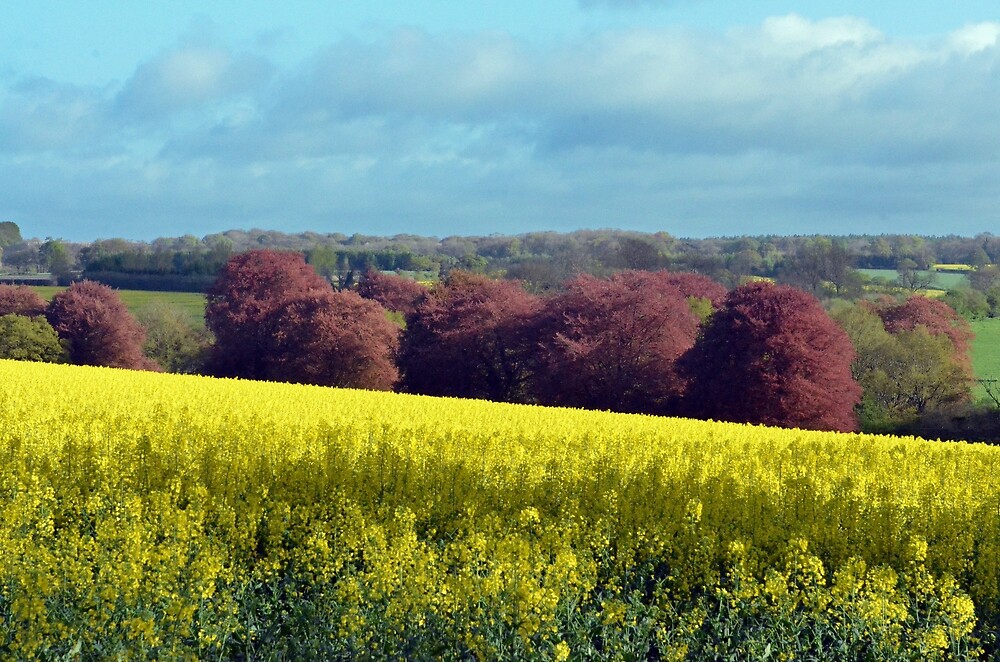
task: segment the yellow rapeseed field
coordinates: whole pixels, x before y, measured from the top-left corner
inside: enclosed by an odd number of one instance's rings
[[[1000,611],[1000,448],[902,438],[828,433],[233,380],[0,361],[0,658],[326,659],[349,658],[586,659],[751,659],[767,653],[793,660],[809,645],[829,659],[848,659],[862,649],[874,659],[964,659],[990,654]]]

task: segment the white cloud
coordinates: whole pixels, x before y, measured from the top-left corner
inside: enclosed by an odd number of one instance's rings
[[[994,115],[1000,101],[1000,23],[975,24],[928,42],[890,39],[864,20],[848,17],[811,21],[793,14],[726,34],[640,28],[599,33],[544,47],[499,34],[432,34],[407,28],[369,42],[341,38],[294,69],[279,70],[258,52],[236,52],[206,39],[186,40],[142,63],[125,83],[99,90],[34,79],[0,89],[0,173],[25,184],[0,198],[0,218],[14,209],[57,216],[75,209],[99,219],[161,218],[156,234],[204,233],[237,225],[273,226],[299,218],[298,227],[323,230],[335,221],[375,224],[390,233],[393,221],[427,234],[462,233],[463,218],[496,225],[467,227],[468,232],[620,225],[677,231],[670,223],[698,223],[703,232],[718,232],[739,217],[751,225],[731,227],[730,233],[771,231],[840,230],[814,226],[824,218],[859,231],[907,219],[927,223],[960,214],[975,232],[994,219],[1000,184],[975,173],[995,173],[1000,156],[1000,130]],[[191,218],[191,226],[173,231],[169,218]],[[28,182],[30,173],[50,178],[45,185]],[[59,196],[41,193],[50,184]]]
[[[845,46],[860,48],[884,41],[882,33],[862,19],[851,17],[831,18],[813,22],[796,14],[769,18],[764,21],[760,33],[765,38],[764,47],[772,46],[778,54],[793,57],[800,57],[821,50]]]
[[[975,24],[971,24],[953,32],[949,37],[948,44],[954,51],[966,55],[988,50],[996,50],[1000,37],[1000,23],[994,22],[986,22]]]
[[[139,66],[116,96],[116,106],[126,116],[142,120],[154,120],[178,111],[202,108],[213,103],[230,100],[259,89],[266,84],[272,73],[272,67],[261,57],[247,53],[236,54],[219,47],[196,45],[185,45],[163,53]]]

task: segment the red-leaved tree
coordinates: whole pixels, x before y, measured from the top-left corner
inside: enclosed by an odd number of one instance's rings
[[[46,317],[59,336],[67,345],[70,362],[77,364],[135,369],[158,370],[159,366],[143,355],[143,344],[145,340],[145,330],[128,311],[116,292],[106,285],[91,281],[80,281],[72,284],[65,290],[56,294],[46,309]]]
[[[413,279],[384,273],[370,268],[362,276],[359,282],[357,292],[361,297],[375,301],[385,308],[389,310],[401,313],[405,316],[410,315],[414,312],[419,301],[428,294],[428,288]]]
[[[399,361],[402,389],[409,392],[433,395],[465,397],[514,402],[525,401],[534,347],[530,328],[540,304],[539,299],[525,291],[518,282],[493,280],[487,277],[453,270],[446,281],[434,288],[409,317],[401,344]]]
[[[0,316],[14,314],[26,317],[36,317],[44,314],[47,306],[46,302],[32,289],[27,286],[16,286],[0,284]]]
[[[711,302],[714,307],[720,307],[728,291],[726,287],[705,275],[687,272],[672,272],[662,271],[656,273],[660,283],[676,288],[685,298],[705,299]]]
[[[325,281],[306,263],[302,254],[269,250],[255,250],[236,255],[229,259],[209,291],[205,317],[207,326],[216,339],[207,363],[207,371],[218,376],[260,379],[265,378],[268,354],[272,346],[271,330],[274,322],[267,318],[290,298],[330,292],[332,287]]]
[[[882,319],[888,333],[896,334],[901,331],[912,331],[919,327],[925,328],[928,333],[934,336],[947,336],[954,348],[954,360],[957,365],[967,368],[971,379],[971,360],[969,354],[970,345],[974,335],[967,321],[956,313],[952,308],[942,301],[923,296],[911,296],[900,304],[876,304],[875,309]]]
[[[695,417],[789,427],[849,431],[858,427],[854,409],[861,396],[861,389],[852,377],[851,366],[855,351],[846,333],[835,324],[815,297],[795,288],[763,282],[750,282],[730,292],[719,310],[710,319],[693,347],[680,361],[681,369],[690,380],[686,397],[686,412]]]
[[[367,300],[350,291],[337,292],[331,290],[302,294],[287,299],[270,313],[265,321],[270,339],[265,361],[265,377],[269,380],[379,390],[391,390],[399,377],[394,361],[401,329],[387,318],[385,309],[376,302]]]
[[[533,380],[538,403],[628,412],[661,414],[670,412],[684,387],[676,371],[676,361],[694,342],[699,323],[683,293],[661,272],[629,271],[604,279],[582,275],[568,282],[564,292],[549,301],[540,326],[539,367]]]

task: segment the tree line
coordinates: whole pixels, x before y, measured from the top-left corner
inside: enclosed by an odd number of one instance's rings
[[[297,252],[262,249],[236,254],[227,260],[209,288],[205,319],[210,334],[194,338],[192,330],[161,310],[140,323],[129,314],[111,287],[90,281],[77,281],[47,304],[26,287],[0,286],[0,356],[143,369],[165,369],[213,375],[438,395],[822,429],[897,431],[928,417],[970,406],[969,325],[945,303],[924,297],[839,303],[828,311],[817,297],[801,288],[755,279],[731,289],[705,275],[688,272],[625,270],[605,276],[577,274],[552,293],[531,292],[520,283],[456,269],[431,287],[373,269],[362,274],[355,289],[337,289]]]
[[[8,222],[0,227],[0,262],[5,270],[19,274],[48,273],[65,284],[76,278],[96,280],[121,288],[205,292],[228,257],[250,250],[266,249],[300,251],[319,273],[340,287],[355,287],[359,276],[369,269],[415,273],[430,279],[445,278],[452,269],[517,280],[534,293],[559,289],[570,278],[582,272],[602,277],[624,270],[668,270],[700,273],[733,288],[749,277],[766,277],[807,290],[821,298],[859,296],[868,279],[858,269],[899,269],[918,279],[903,284],[906,289],[919,290],[921,273],[936,263],[959,264],[974,268],[973,274],[992,269],[992,274],[971,288],[983,297],[973,296],[967,308],[977,314],[997,314],[1000,291],[996,289],[996,265],[1000,260],[1000,238],[987,233],[973,237],[893,235],[828,237],[824,236],[769,236],[684,239],[663,232],[645,233],[614,230],[584,230],[570,233],[536,232],[514,236],[426,237],[405,234],[388,237],[310,232],[295,234],[258,230],[234,230],[199,238],[188,236],[143,242],[109,239],[80,244],[54,239],[23,239],[16,224]],[[993,289],[992,303],[985,300]]]

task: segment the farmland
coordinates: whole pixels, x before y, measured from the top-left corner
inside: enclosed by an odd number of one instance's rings
[[[133,314],[146,306],[157,305],[166,305],[175,306],[184,311],[192,321],[200,324],[204,323],[205,296],[197,293],[181,292],[169,292],[138,290],[116,290],[127,307]],[[66,288],[55,286],[31,286],[34,290],[46,300],[50,300],[58,292]]]
[[[917,273],[931,278],[931,289],[942,290],[947,290],[963,286],[968,284],[968,277],[963,273],[957,272],[935,271],[921,271]],[[860,273],[872,279],[880,279],[890,283],[896,280],[899,276],[899,272],[891,269],[858,269]]]
[[[975,376],[979,379],[1000,379],[1000,319],[993,318],[973,321],[971,326],[975,336],[971,350],[971,356]],[[976,393],[978,397],[986,396],[981,387],[977,386]]]
[[[760,659],[764,654],[825,657],[867,650],[877,659],[962,659],[977,656],[975,635],[997,625],[1000,590],[1000,449],[981,445],[931,443],[917,439],[815,432],[369,392],[68,366],[0,362],[0,650],[11,658],[65,656],[73,649],[85,657],[344,659],[351,657],[525,659],[603,659],[611,649],[629,657],[702,658],[723,647],[733,659]]]

